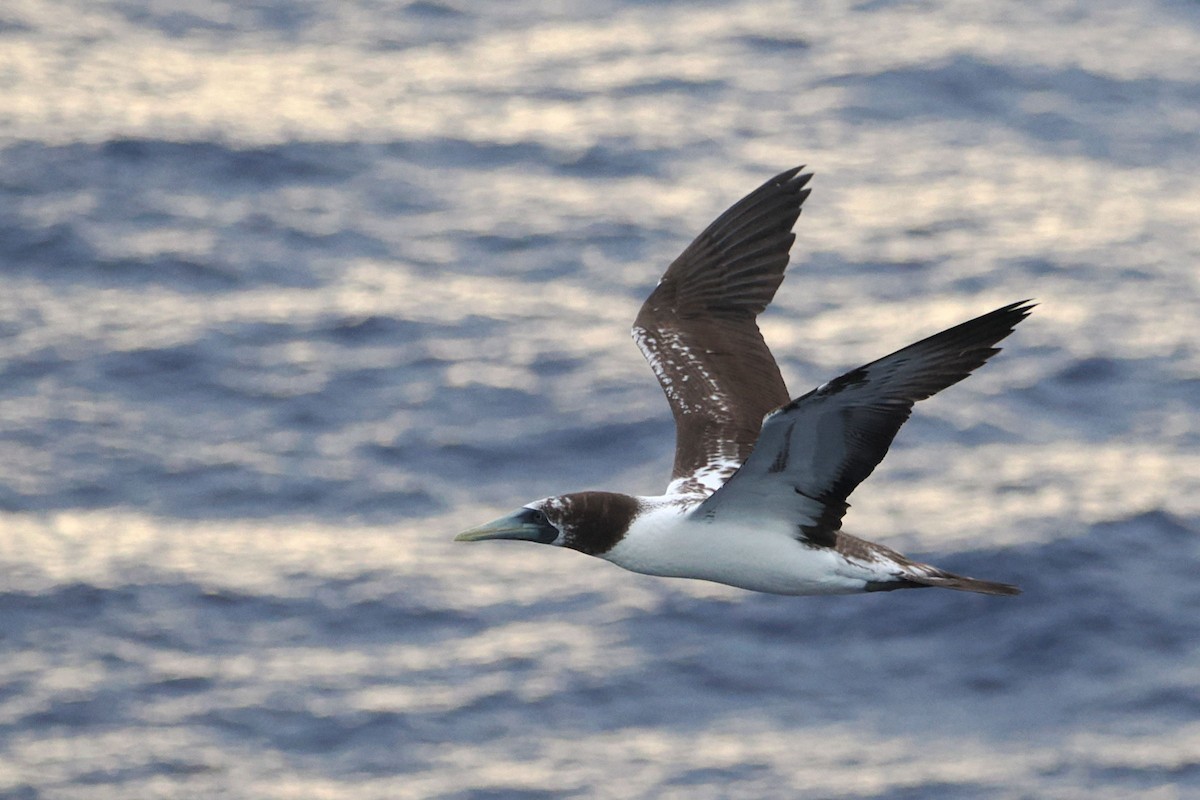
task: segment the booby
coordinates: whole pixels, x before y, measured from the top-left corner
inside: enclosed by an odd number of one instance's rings
[[[749,590],[787,595],[842,594],[937,587],[995,595],[1018,595],[1017,586],[954,574],[840,530],[849,495],[878,465],[916,402],[959,382],[1000,350],[995,345],[1029,314],[1034,304],[1023,300],[962,323],[849,372],[792,400],[756,322],[782,281],[811,174],[798,167],[777,175],[724,212],[671,264],[638,313],[631,332],[664,391],[676,421],[676,448],[672,478],[664,495],[644,497],[604,491],[586,491],[532,501],[514,513],[457,535],[456,541],[524,540],[574,549],[642,574],[708,580]]]

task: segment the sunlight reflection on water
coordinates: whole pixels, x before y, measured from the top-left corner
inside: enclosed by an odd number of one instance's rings
[[[164,795],[287,797],[567,796],[692,797],[1186,798],[1197,782],[1195,545],[1200,493],[1196,320],[1200,22],[1187,4],[803,4],[444,4],[169,2],[18,4],[0,13],[0,364],[1,609],[0,794],[119,798]],[[818,174],[798,229],[792,269],[762,327],[795,394],[934,331],[1026,296],[1042,303],[986,370],[919,407],[846,518],[849,530],[1026,587],[1009,606],[960,597],[771,598],[695,582],[653,580],[553,548],[453,545],[453,533],[548,492],[591,488],[659,492],[671,466],[669,410],[627,331],[639,303],[684,244],[729,203],[776,171],[806,160]]]

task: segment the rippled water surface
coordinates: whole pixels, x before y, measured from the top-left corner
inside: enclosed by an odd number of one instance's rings
[[[581,3],[338,2],[25,2],[0,7],[0,797],[26,798],[237,797],[256,798],[1181,798],[1200,795],[1200,581],[1200,9],[1196,2]],[[669,410],[626,329],[664,267],[711,218],[769,176],[799,162],[816,171],[788,279],[761,324],[794,394],[938,329],[1026,296],[1042,303],[986,370],[918,407],[886,461],[854,497],[846,527],[954,570],[1023,585],[1017,600],[934,592],[789,599],[634,575],[570,551],[509,543],[452,545],[453,533],[539,496],[591,487],[653,495],[664,487],[674,442]]]

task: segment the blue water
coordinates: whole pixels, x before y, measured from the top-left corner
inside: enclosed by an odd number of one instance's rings
[[[1200,6],[1193,2],[992,4],[980,2],[767,3],[145,2],[21,4],[0,11],[0,798],[493,798],[1186,798],[1200,795],[1200,149]],[[761,324],[794,394],[953,323],[1028,296],[1042,303],[983,371],[918,407],[884,463],[854,496],[846,528],[960,572],[1022,585],[1016,600],[931,591],[834,598],[782,598],[631,574],[573,552],[516,543],[453,545],[452,534],[540,496],[589,487],[657,494],[668,477],[674,436],[668,407],[626,331],[668,261],[721,210],[772,174],[800,162],[817,172],[785,285]]]

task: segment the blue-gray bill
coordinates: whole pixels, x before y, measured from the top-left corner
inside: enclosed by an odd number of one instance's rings
[[[558,530],[551,524],[543,513],[534,509],[523,508],[514,513],[470,529],[457,535],[454,540],[464,542],[502,539],[530,541],[551,545],[558,536]]]

